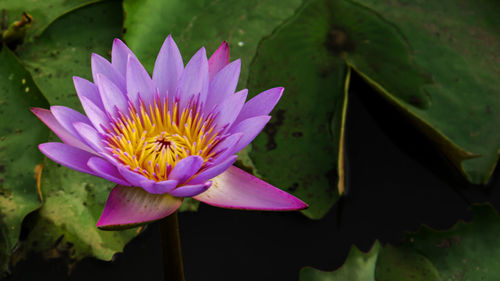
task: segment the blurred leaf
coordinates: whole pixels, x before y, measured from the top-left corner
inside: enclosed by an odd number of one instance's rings
[[[55,20],[65,14],[80,7],[87,5],[90,3],[101,1],[99,0],[54,0],[44,1],[22,0],[0,0],[0,9],[4,9],[6,12],[6,20],[8,25],[20,18],[23,12],[30,14],[33,18],[33,23],[29,31],[29,37],[33,37],[41,33]]]
[[[107,232],[97,229],[96,223],[103,209],[107,197],[114,184],[102,179],[71,170],[47,160],[45,166],[41,184],[44,203],[37,215],[30,223],[31,231],[23,246],[23,250],[34,249],[45,254],[46,257],[56,257],[67,253],[73,261],[89,256],[109,261],[115,253],[121,251],[126,243],[137,234],[136,230],[113,232]],[[111,48],[113,38],[118,37],[121,29],[122,16],[121,2],[114,1],[93,4],[64,15],[56,21],[33,43],[24,45],[19,51],[20,56],[28,66],[40,88],[51,104],[68,106],[73,108],[82,109],[71,81],[74,75],[91,78],[90,52],[96,52],[106,56]]]
[[[21,46],[18,51],[19,56],[26,64],[43,93],[51,105],[64,105],[81,111],[81,106],[74,88],[72,77],[77,76],[92,80],[91,67],[91,53],[94,52],[109,58],[113,39],[121,35],[122,14],[121,3],[117,1],[109,1],[86,6],[63,16],[47,28],[44,33],[32,43]]]
[[[301,4],[301,0],[277,0],[273,1],[257,0],[245,1],[213,0],[192,1],[174,0],[170,1],[158,0],[124,0],[125,20],[125,33],[124,38],[129,46],[136,54],[148,70],[152,70],[156,56],[166,36],[170,33],[176,41],[183,56],[185,65],[188,60],[201,46],[205,46],[208,52],[215,51],[223,41],[227,41],[231,48],[231,59],[242,58],[242,68],[239,85],[244,87],[248,73],[248,67],[260,40],[269,34],[286,19],[292,15],[297,7]]]
[[[475,280],[490,281],[497,280],[500,275],[500,249],[499,245],[500,229],[500,218],[494,209],[489,205],[473,206],[472,210],[474,217],[470,223],[462,222],[457,223],[454,227],[446,231],[436,231],[424,226],[417,233],[408,234],[404,245],[395,249],[389,246],[389,252],[384,248],[377,264],[376,276],[378,281],[430,280],[477,281]],[[432,263],[436,270],[424,270],[422,265],[426,265],[427,269],[432,269],[427,265]],[[406,258],[412,255],[419,255],[421,258]],[[437,271],[442,279],[435,278],[431,280],[431,276],[438,276]],[[413,278],[418,275],[420,279]]]
[[[366,0],[356,0],[393,23],[404,36],[414,51],[414,60],[417,65],[430,72],[435,83],[423,87],[430,105],[426,108],[418,107],[413,103],[398,96],[393,88],[397,80],[398,71],[394,71],[387,75],[385,68],[368,66],[349,56],[356,68],[370,83],[375,84],[384,95],[412,117],[423,130],[432,137],[453,162],[466,176],[472,183],[485,183],[490,177],[497,161],[500,147],[500,103],[498,82],[500,77],[500,18],[497,13],[500,9],[500,2],[495,0],[483,0],[479,1],[465,0],[455,1],[451,0],[441,1],[421,0],[417,1],[395,0],[386,1]],[[379,44],[381,48],[392,48],[387,44]],[[409,80],[401,76],[402,83]],[[423,101],[412,98],[418,103]],[[468,160],[473,156],[481,156]]]
[[[377,261],[377,256],[379,252],[380,246],[379,242],[376,242],[368,253],[364,253],[354,246],[352,247],[344,265],[335,271],[323,271],[308,267],[303,268],[300,272],[300,281],[375,281],[374,274]]]
[[[38,150],[37,145],[48,138],[48,130],[30,111],[30,107],[37,106],[47,106],[47,102],[40,93],[30,75],[9,49],[3,48],[0,53],[0,168],[0,273],[5,270],[8,263],[10,254],[18,242],[22,222],[25,216],[40,206],[40,200],[37,190],[37,184],[35,176],[35,168],[42,162],[43,156]]]
[[[397,248],[390,245],[387,245],[381,249],[378,257],[375,275],[377,281],[438,281],[443,281],[440,276],[438,271],[430,261],[426,257],[411,249]]]

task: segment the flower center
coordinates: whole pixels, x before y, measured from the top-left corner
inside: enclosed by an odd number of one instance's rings
[[[138,111],[134,105],[129,104],[129,111],[127,115],[120,113],[120,117],[115,118],[106,136],[106,142],[114,157],[130,169],[140,173],[149,179],[157,181],[167,180],[170,172],[180,160],[192,155],[198,155],[204,159],[203,169],[206,163],[216,155],[214,148],[221,140],[220,132],[215,127],[213,114],[204,115],[199,105],[191,101],[184,109],[180,110],[178,101],[170,105],[167,99],[156,98],[152,104],[148,106],[141,102]]]

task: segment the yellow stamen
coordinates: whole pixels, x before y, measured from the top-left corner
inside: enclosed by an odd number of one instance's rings
[[[220,136],[214,125],[213,115],[206,116],[195,106],[190,103],[185,109],[180,109],[177,102],[170,104],[166,98],[162,100],[156,99],[151,105],[146,106],[141,101],[138,112],[135,106],[130,105],[128,115],[122,115],[115,120],[108,131],[107,142],[113,154],[122,164],[152,180],[159,181],[167,180],[170,172],[180,160],[192,155],[197,155],[203,158],[205,163],[215,156],[214,147],[220,142]]]

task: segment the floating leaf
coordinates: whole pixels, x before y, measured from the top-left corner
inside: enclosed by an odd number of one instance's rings
[[[427,108],[417,107],[410,101],[400,98],[393,88],[398,81],[394,77],[397,73],[383,74],[390,69],[372,68],[360,64],[354,60],[357,69],[370,83],[375,85],[385,96],[413,118],[417,123],[441,148],[472,183],[485,183],[490,177],[496,164],[500,147],[500,110],[500,103],[498,81],[500,77],[500,18],[496,15],[500,8],[500,2],[492,0],[433,1],[429,0],[415,1],[394,0],[388,1],[364,0],[356,0],[393,23],[404,36],[414,51],[415,64],[431,73],[434,83],[424,87],[429,103]],[[391,48],[392,44],[387,43],[382,48]],[[402,83],[409,80],[405,78],[401,78]]]
[[[337,190],[338,178],[338,164],[340,133],[344,125],[345,118],[343,111],[348,82],[347,67],[343,60],[327,48],[327,36],[331,23],[322,1],[315,1],[304,7],[290,20],[270,37],[262,41],[257,54],[251,66],[248,86],[254,94],[274,86],[285,86],[285,91],[282,98],[271,114],[273,117],[262,133],[255,139],[249,154],[260,176],[270,183],[296,195],[311,206],[302,212],[312,218],[320,218],[327,213],[338,197]]]
[[[21,18],[23,11],[27,13],[33,18],[33,22],[29,30],[29,37],[33,37],[43,32],[53,21],[67,13],[78,8],[101,0],[59,0],[43,1],[21,0],[12,1],[6,0],[0,0],[0,8],[6,10],[6,24],[9,24]]]
[[[230,43],[232,59],[241,58],[243,63],[240,78],[240,87],[245,85],[248,73],[248,67],[260,40],[269,34],[286,19],[292,15],[297,7],[301,4],[300,0],[287,0],[267,1],[263,0],[241,1],[231,1],[227,0],[217,1],[190,1],[176,0],[172,1],[154,0],[141,1],[137,0],[124,0],[125,20],[125,33],[124,38],[129,46],[140,59],[148,70],[152,70],[156,56],[166,36],[171,33],[178,44],[186,64],[189,57],[201,46],[205,46],[208,50],[214,52],[223,41]]]
[[[47,106],[47,102],[40,93],[30,75],[9,49],[3,48],[0,53],[0,121],[0,169],[0,273],[5,270],[8,263],[10,254],[18,242],[22,222],[25,216],[40,206],[40,199],[36,188],[35,168],[42,162],[43,156],[38,150],[37,145],[48,138],[48,130],[30,111],[31,106]]]
[[[43,254],[47,257],[57,257],[67,254],[73,262],[89,256],[104,260],[111,260],[114,254],[122,251],[124,246],[137,234],[137,230],[133,229],[125,231],[104,231],[97,228],[96,224],[103,210],[108,195],[115,184],[100,178],[94,177],[60,166],[50,160],[46,160],[44,173],[42,177],[41,186],[44,203],[34,220],[30,222],[30,231],[27,240],[23,242],[23,249],[30,249]]]
[[[26,64],[43,93],[51,105],[63,105],[73,108],[82,109],[74,88],[72,77],[77,76],[92,80],[90,64],[92,52],[109,57],[113,39],[120,36],[121,32],[122,16],[120,2],[112,1],[89,5],[63,16],[47,28],[33,43],[24,45],[18,50],[19,56]]]
[[[41,181],[44,205],[29,224],[31,230],[22,248],[26,250],[32,249],[44,253],[46,257],[56,257],[62,254],[68,254],[73,261],[89,256],[109,261],[115,253],[121,251],[126,243],[137,234],[136,230],[113,232],[107,232],[97,229],[96,223],[103,209],[107,197],[114,184],[99,178],[67,169],[47,159]],[[72,81],[72,75],[87,77],[91,76],[90,63],[90,55],[92,51],[105,55],[109,52],[113,39],[120,34],[122,16],[120,2],[113,1],[93,4],[64,15],[50,26],[35,42],[23,46],[19,51],[20,56],[27,64],[40,88],[51,104],[64,105],[74,108],[81,108]],[[43,124],[37,120],[37,124]]]
[[[459,222],[452,229],[445,231],[435,231],[428,227],[423,227],[416,233],[407,235],[405,245],[395,249],[391,247],[382,251],[377,266],[376,274],[377,280],[384,281],[419,280],[435,280],[472,281],[479,280],[490,281],[497,280],[500,275],[500,250],[498,237],[500,236],[500,218],[494,209],[488,205],[474,206],[472,210],[474,217],[471,223]],[[417,256],[421,258],[406,258],[410,256]],[[410,279],[418,275],[421,279]],[[435,269],[431,269],[430,263]],[[438,273],[441,279],[437,279]]]
[[[299,281],[375,281],[374,274],[380,247],[380,243],[376,242],[368,253],[364,253],[354,246],[351,249],[344,265],[335,271],[323,271],[308,267],[303,268],[300,273]]]

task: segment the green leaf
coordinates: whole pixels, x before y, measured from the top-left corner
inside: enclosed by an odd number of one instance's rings
[[[341,167],[343,162],[339,166],[340,146],[343,141],[342,132],[345,122],[345,109],[347,105],[347,85],[349,81],[347,66],[341,58],[327,47],[327,36],[331,25],[328,8],[325,1],[313,1],[303,6],[297,14],[271,36],[261,42],[256,56],[251,65],[248,85],[254,95],[271,87],[280,86],[286,87],[283,96],[271,114],[273,117],[262,133],[254,141],[249,155],[253,162],[259,176],[270,183],[296,195],[311,206],[302,212],[310,218],[318,219],[325,215],[338,198],[337,187],[340,179],[340,190],[343,190],[343,179]]]
[[[86,257],[93,257],[103,260],[111,260],[114,254],[122,251],[125,245],[138,233],[137,228],[124,231],[105,231],[97,228],[96,224],[101,214],[108,196],[115,184],[100,178],[87,175],[61,166],[46,158],[44,172],[42,176],[41,186],[44,204],[38,212],[36,217],[29,225],[30,231],[27,240],[23,242],[23,250],[33,250],[41,253],[48,257],[58,257],[65,254],[69,255],[70,260],[77,261]]]
[[[0,7],[6,11],[6,16],[5,20],[7,25],[21,18],[23,12],[28,13],[33,18],[33,22],[30,28],[28,35],[31,38],[40,34],[54,21],[58,18],[67,13],[78,8],[101,0],[57,0],[43,1],[21,0],[12,1],[8,0],[0,0]]]
[[[81,106],[74,88],[72,77],[79,76],[91,80],[91,53],[94,52],[109,58],[113,39],[121,35],[122,11],[120,2],[114,1],[109,1],[86,6],[63,16],[48,27],[43,34],[32,43],[21,46],[18,51],[19,56],[25,63],[45,96],[51,105],[64,105],[81,111]]]
[[[364,253],[354,246],[351,249],[344,265],[338,269],[331,272],[318,270],[310,267],[306,267],[301,270],[299,280],[302,281],[375,281],[374,275],[377,258],[379,252],[380,246],[379,242],[376,242],[368,253]]]
[[[37,106],[48,106],[30,75],[9,49],[3,48],[0,53],[0,121],[0,170],[0,273],[5,270],[8,263],[10,254],[18,242],[22,222],[25,216],[40,206],[40,199],[37,191],[36,168],[42,162],[43,156],[38,150],[37,145],[48,137],[48,130],[30,111],[30,107]]]
[[[89,256],[104,260],[110,260],[115,253],[121,251],[126,243],[137,234],[136,230],[113,232],[107,232],[97,229],[96,224],[113,184],[105,180],[71,170],[46,160],[41,186],[44,203],[37,215],[30,223],[31,231],[22,248],[21,255],[31,249],[44,253],[48,258],[67,253],[73,261]],[[108,55],[114,38],[120,35],[122,19],[121,2],[111,1],[89,5],[64,15],[48,27],[33,43],[24,45],[19,50],[20,57],[27,65],[37,83],[44,94],[52,105],[64,105],[81,111],[81,107],[72,82],[72,75],[91,78],[90,59],[91,52]]]
[[[460,222],[448,231],[435,231],[428,227],[423,227],[416,233],[407,235],[405,244],[397,249],[390,247],[388,252],[384,249],[379,257],[376,271],[377,280],[384,281],[418,280],[451,280],[456,281],[497,280],[500,275],[500,249],[498,237],[500,236],[500,218],[494,209],[489,205],[473,206],[472,210],[474,217],[470,223]],[[406,259],[410,255],[419,255],[420,258]],[[426,265],[428,271],[422,270],[422,265]],[[415,276],[420,276],[422,279],[410,279]],[[431,262],[435,270],[428,266]],[[425,272],[430,273],[423,278]],[[437,279],[438,273],[441,279]],[[432,279],[428,276],[436,276]]]
[[[415,106],[400,96],[393,88],[398,81],[392,77],[396,73],[387,73],[387,69],[370,68],[353,59],[356,68],[368,81],[376,86],[385,96],[413,118],[421,128],[426,133],[434,140],[469,180],[474,183],[485,183],[490,177],[496,164],[500,147],[500,133],[498,129],[500,124],[500,105],[498,81],[500,77],[500,19],[497,15],[500,8],[500,2],[493,0],[483,0],[479,1],[465,0],[455,1],[451,0],[441,1],[422,0],[416,1],[396,0],[392,1],[356,0],[393,23],[404,36],[413,49],[415,64],[431,73],[434,83],[423,88],[427,95],[429,104],[427,108]],[[383,48],[392,49],[392,44],[384,44]],[[402,82],[409,81],[403,77]],[[474,156],[478,158],[469,159]]]
[[[215,51],[223,41],[227,41],[231,48],[231,58],[242,58],[242,69],[240,79],[240,86],[244,86],[248,73],[248,67],[260,40],[271,33],[276,27],[293,14],[294,10],[301,5],[301,0],[283,0],[267,1],[263,0],[241,1],[231,1],[227,0],[215,1],[208,0],[198,1],[191,1],[175,0],[171,1],[157,0],[124,0],[125,20],[125,32],[124,39],[148,70],[152,70],[156,56],[166,36],[170,33],[176,41],[183,56],[185,65],[188,60],[201,46],[205,46],[208,51]]]

